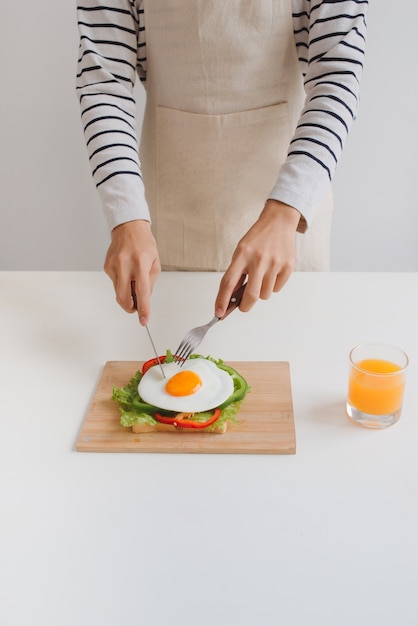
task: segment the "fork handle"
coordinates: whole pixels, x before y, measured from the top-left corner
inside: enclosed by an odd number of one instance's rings
[[[247,283],[244,283],[234,291],[232,295],[225,313],[220,319],[223,320],[234,310],[240,305]]]

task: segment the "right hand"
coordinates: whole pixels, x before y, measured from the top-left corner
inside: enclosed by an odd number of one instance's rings
[[[258,219],[238,243],[229,266],[226,271],[221,281],[215,304],[215,315],[222,318],[225,313],[228,303],[234,290],[243,282],[243,278],[248,277],[247,286],[239,308],[243,311],[248,312],[258,299],[268,299],[273,292],[278,292],[284,285],[291,275],[295,265],[295,233],[301,216],[297,209],[270,198],[266,203]]]
[[[161,270],[157,245],[149,222],[144,220],[134,220],[115,227],[112,232],[110,245],[105,259],[104,270],[111,279],[113,283],[118,304],[126,311],[132,314],[135,310],[131,293],[131,282],[135,281],[138,317],[142,326],[147,325],[150,315],[150,298],[154,284]]]

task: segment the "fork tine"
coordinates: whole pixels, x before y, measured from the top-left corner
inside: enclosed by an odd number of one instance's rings
[[[196,349],[200,344],[210,327],[220,319],[215,316],[209,323],[192,329],[187,334],[174,354],[174,357],[177,363],[180,363],[180,368],[184,363]]]
[[[181,342],[174,354],[174,358],[177,362],[181,360],[183,354],[187,348],[188,336],[189,335],[186,335]]]
[[[182,341],[180,345],[176,351],[174,356],[177,362],[181,361],[181,365],[187,360],[195,349],[199,344],[201,340],[201,335],[200,328],[195,328],[186,335]]]
[[[190,342],[185,353],[182,356],[183,361],[182,364],[188,359],[193,352],[195,348],[196,342]]]
[[[193,351],[196,342],[190,336],[186,336],[180,345],[174,356],[177,362],[183,362],[190,356]]]
[[[189,331],[183,338],[183,339],[180,344],[175,353],[175,355],[179,355],[179,353],[185,349],[186,345],[190,342],[191,338],[191,335],[192,331]]]

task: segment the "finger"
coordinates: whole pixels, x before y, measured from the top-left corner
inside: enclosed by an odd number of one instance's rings
[[[150,307],[151,285],[147,275],[143,275],[140,279],[133,281],[135,296],[134,298],[138,315],[139,321],[141,325],[146,326],[148,323],[150,315]]]
[[[130,280],[124,277],[124,273],[114,265],[108,264],[105,267],[105,271],[112,281],[114,288],[116,300],[119,305],[128,313],[133,313],[135,309],[133,304]]]
[[[272,271],[266,272],[263,277],[259,295],[260,299],[266,300],[270,298],[275,286],[277,278],[277,274],[273,269]]]
[[[128,313],[132,313],[136,310],[135,303],[133,297],[133,293],[137,294],[136,293],[136,288],[133,287],[134,283],[131,278],[122,274],[115,275],[114,285],[116,300],[119,305]]]
[[[135,287],[135,281],[133,280],[131,280],[131,295],[134,309],[137,310],[137,299]]]
[[[153,262],[149,275],[150,284],[150,288],[151,294],[153,289],[153,288],[158,277],[161,271],[161,265],[158,256],[157,259]]]
[[[130,282],[131,278],[124,270],[124,266],[119,257],[111,257],[108,251],[104,266],[104,271],[112,281],[114,289],[116,300],[121,307],[128,313],[133,313],[135,309],[132,298],[132,292]]]
[[[254,305],[260,297],[261,288],[262,284],[262,276],[254,272],[248,274],[248,278],[247,285],[245,289],[244,293],[239,309],[244,312],[248,312]]]
[[[232,266],[229,267],[222,278],[215,302],[215,315],[218,317],[223,317],[229,304],[232,295],[235,290],[245,282],[246,278],[246,274],[241,272],[237,272],[233,270]]]
[[[281,290],[286,283],[290,277],[293,271],[294,270],[290,267],[286,267],[288,268],[282,270],[279,274],[277,274],[273,289],[273,292],[277,293]]]
[[[115,294],[115,296],[118,290],[119,278],[117,266],[114,264],[106,257],[106,260],[104,266],[104,270],[105,272],[111,280],[112,281]]]

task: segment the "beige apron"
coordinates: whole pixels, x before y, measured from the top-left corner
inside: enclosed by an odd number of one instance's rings
[[[155,0],[144,0],[147,50],[147,100],[141,139],[141,157],[143,178],[163,269],[223,271],[227,268],[237,243],[257,219],[275,182],[286,155],[305,98],[293,35],[290,0]],[[328,269],[331,199],[329,195],[306,234],[297,236],[297,269],[313,270]]]

